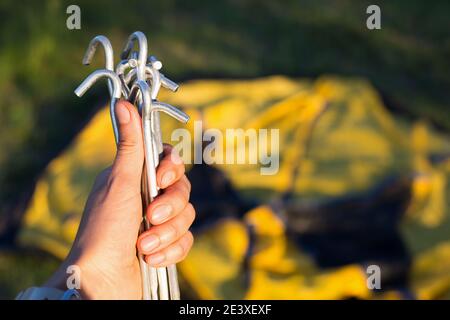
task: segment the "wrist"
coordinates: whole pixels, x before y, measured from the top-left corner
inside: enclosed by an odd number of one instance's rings
[[[64,291],[71,289],[77,290],[80,294],[83,300],[93,299],[95,297],[89,288],[93,287],[90,282],[92,278],[90,275],[92,273],[86,262],[82,258],[77,255],[75,255],[71,252],[67,258],[63,262],[54,274],[45,282],[43,286],[58,289]]]

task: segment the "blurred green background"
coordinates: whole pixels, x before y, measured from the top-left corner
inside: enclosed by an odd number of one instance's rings
[[[132,31],[141,30],[148,36],[150,50],[163,60],[166,75],[177,81],[199,78],[251,78],[274,74],[314,78],[323,74],[354,75],[367,78],[381,94],[387,107],[396,114],[407,119],[425,119],[445,133],[450,129],[450,19],[450,1],[376,1],[382,9],[382,29],[371,31],[366,28],[366,7],[374,1],[346,0],[275,1],[233,0],[220,1],[176,0],[152,1],[22,1],[2,0],[0,4],[0,239],[2,253],[0,257],[0,297],[11,297],[23,286],[42,281],[58,262],[49,257],[42,260],[42,272],[29,279],[18,279],[23,272],[17,272],[16,288],[6,284],[14,281],[1,278],[2,270],[13,268],[24,258],[24,268],[40,257],[15,248],[14,240],[23,212],[32,193],[36,180],[49,161],[60,152],[106,100],[106,88],[97,85],[82,105],[72,91],[93,68],[103,66],[103,59],[96,58],[92,68],[81,67],[81,59],[89,40],[97,34],[104,34],[109,38],[117,52]],[[67,30],[66,25],[66,7],[75,3],[81,7],[81,30]],[[20,252],[12,256],[11,251]]]

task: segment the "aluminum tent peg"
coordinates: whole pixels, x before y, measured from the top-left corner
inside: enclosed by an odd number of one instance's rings
[[[105,69],[112,71],[114,71],[114,60],[113,49],[111,44],[108,38],[102,35],[98,35],[91,40],[86,51],[82,61],[83,65],[90,65],[95,54],[97,49],[98,45],[101,44],[104,50],[105,56]],[[111,97],[113,93],[113,86],[112,82],[108,79],[108,89]]]
[[[121,97],[122,91],[122,86],[121,81],[117,75],[112,71],[103,69],[101,70],[97,70],[90,74],[75,90],[75,94],[79,97],[83,96],[87,90],[93,86],[99,79],[103,78],[107,78],[112,84],[112,93],[110,103],[110,113],[116,144],[119,140],[119,135],[117,123],[115,115],[115,109],[117,102]]]
[[[130,35],[121,55],[121,59],[124,60],[128,59],[134,46],[134,42],[138,42],[139,48],[138,59],[137,74],[138,80],[145,80],[145,67],[147,59],[148,46],[146,37],[141,31],[136,31]]]

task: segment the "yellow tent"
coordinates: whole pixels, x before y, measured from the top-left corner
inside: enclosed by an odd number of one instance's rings
[[[214,128],[224,133],[227,128],[256,129],[279,129],[279,150],[268,150],[279,154],[279,168],[275,175],[261,175],[261,164],[215,164],[205,169],[204,165],[192,166],[193,198],[199,217],[194,229],[196,240],[190,255],[179,267],[185,288],[194,298],[279,299],[400,298],[405,297],[430,298],[444,297],[450,293],[450,222],[448,211],[450,162],[446,160],[450,149],[450,142],[423,123],[409,125],[393,118],[384,107],[376,91],[364,80],[327,76],[314,80],[296,80],[276,76],[253,80],[202,80],[185,83],[177,94],[165,93],[160,99],[183,108],[192,118],[187,128],[193,135],[196,121],[202,121],[203,130]],[[111,163],[115,150],[108,111],[106,107],[97,114],[64,152],[51,162],[38,182],[20,233],[20,243],[46,250],[59,257],[64,257],[73,241],[86,198],[97,173]],[[367,285],[367,265],[379,263],[388,285],[380,291],[371,291]],[[218,188],[207,188],[208,181],[196,177],[199,171],[218,176],[225,182]],[[179,124],[165,116],[162,120],[165,142],[173,142],[170,135]],[[223,148],[217,148],[215,156],[220,158],[226,150],[226,141],[221,141]],[[246,159],[257,152],[256,146],[248,145]]]

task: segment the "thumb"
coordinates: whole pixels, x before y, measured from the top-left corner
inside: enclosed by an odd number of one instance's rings
[[[136,108],[127,101],[121,100],[116,105],[115,111],[119,132],[119,140],[116,157],[112,167],[112,175],[125,179],[130,179],[130,181],[121,181],[124,182],[128,182],[140,186],[144,155],[141,125],[140,117]]]

